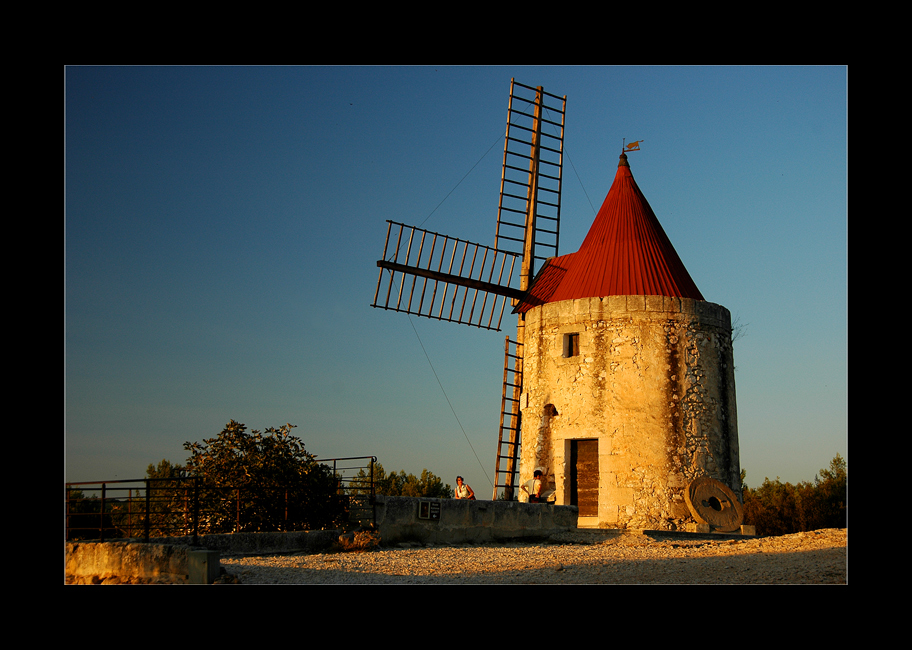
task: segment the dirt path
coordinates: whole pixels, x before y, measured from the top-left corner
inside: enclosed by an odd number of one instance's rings
[[[398,548],[373,551],[233,558],[221,558],[222,566],[243,584],[847,584],[847,529],[827,529],[778,537],[707,540],[680,540],[654,539],[644,535],[627,535],[585,542],[580,539],[553,539],[550,543],[479,546]]]

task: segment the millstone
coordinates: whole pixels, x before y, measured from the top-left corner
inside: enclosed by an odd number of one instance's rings
[[[725,532],[731,532],[739,529],[743,518],[743,508],[734,493],[724,484],[717,480],[709,477],[700,477],[691,482],[685,492],[685,498],[689,509],[697,523],[708,524],[713,528]]]

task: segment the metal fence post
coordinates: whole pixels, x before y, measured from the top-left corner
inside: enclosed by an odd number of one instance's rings
[[[100,541],[104,543],[104,518],[106,498],[106,484],[102,482],[101,491],[101,503],[99,524],[100,530]]]
[[[198,545],[199,537],[199,477],[195,476],[193,479],[193,516],[192,520],[193,530],[194,545]]]
[[[67,542],[70,538],[70,490],[68,486],[65,489],[66,498],[65,503],[65,519],[66,538]]]
[[[145,479],[145,496],[144,531],[144,539],[147,544],[150,538],[151,502],[151,493],[150,489],[151,485],[150,479]]]

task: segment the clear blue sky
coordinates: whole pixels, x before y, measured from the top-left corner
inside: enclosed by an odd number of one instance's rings
[[[230,418],[259,429],[291,422],[309,451],[323,458],[375,454],[387,470],[432,471],[453,486],[458,473],[484,498],[491,492],[501,388],[504,337],[515,332],[511,318],[501,333],[370,308],[388,219],[493,246],[510,78],[567,98],[561,254],[576,251],[612,182],[624,139],[645,141],[629,158],[634,176],[705,298],[728,308],[747,331],[734,345],[741,460],[749,485],[758,486],[766,476],[792,482],[809,480],[838,453],[847,458],[847,69],[842,67],[68,67],[65,71],[65,480],[141,478],[150,462],[186,460],[183,443],[217,435]]]

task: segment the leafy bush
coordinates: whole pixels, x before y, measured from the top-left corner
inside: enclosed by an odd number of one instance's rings
[[[742,488],[744,499],[744,524],[755,525],[758,535],[778,535],[827,528],[843,528],[847,526],[847,463],[838,453],[830,464],[829,469],[822,469],[812,482],[802,482],[795,485],[784,483],[777,477],[775,481],[766,478],[761,486],[755,489],[749,488],[744,482],[746,473],[742,471]]]
[[[191,454],[185,465],[186,475],[200,480],[201,529],[210,532],[235,530],[251,532],[312,529],[332,526],[344,519],[344,498],[339,494],[338,483],[329,468],[317,462],[314,455],[308,453],[300,439],[290,434],[293,424],[247,433],[245,425],[231,420],[217,437],[198,442],[187,442],[184,446]]]

